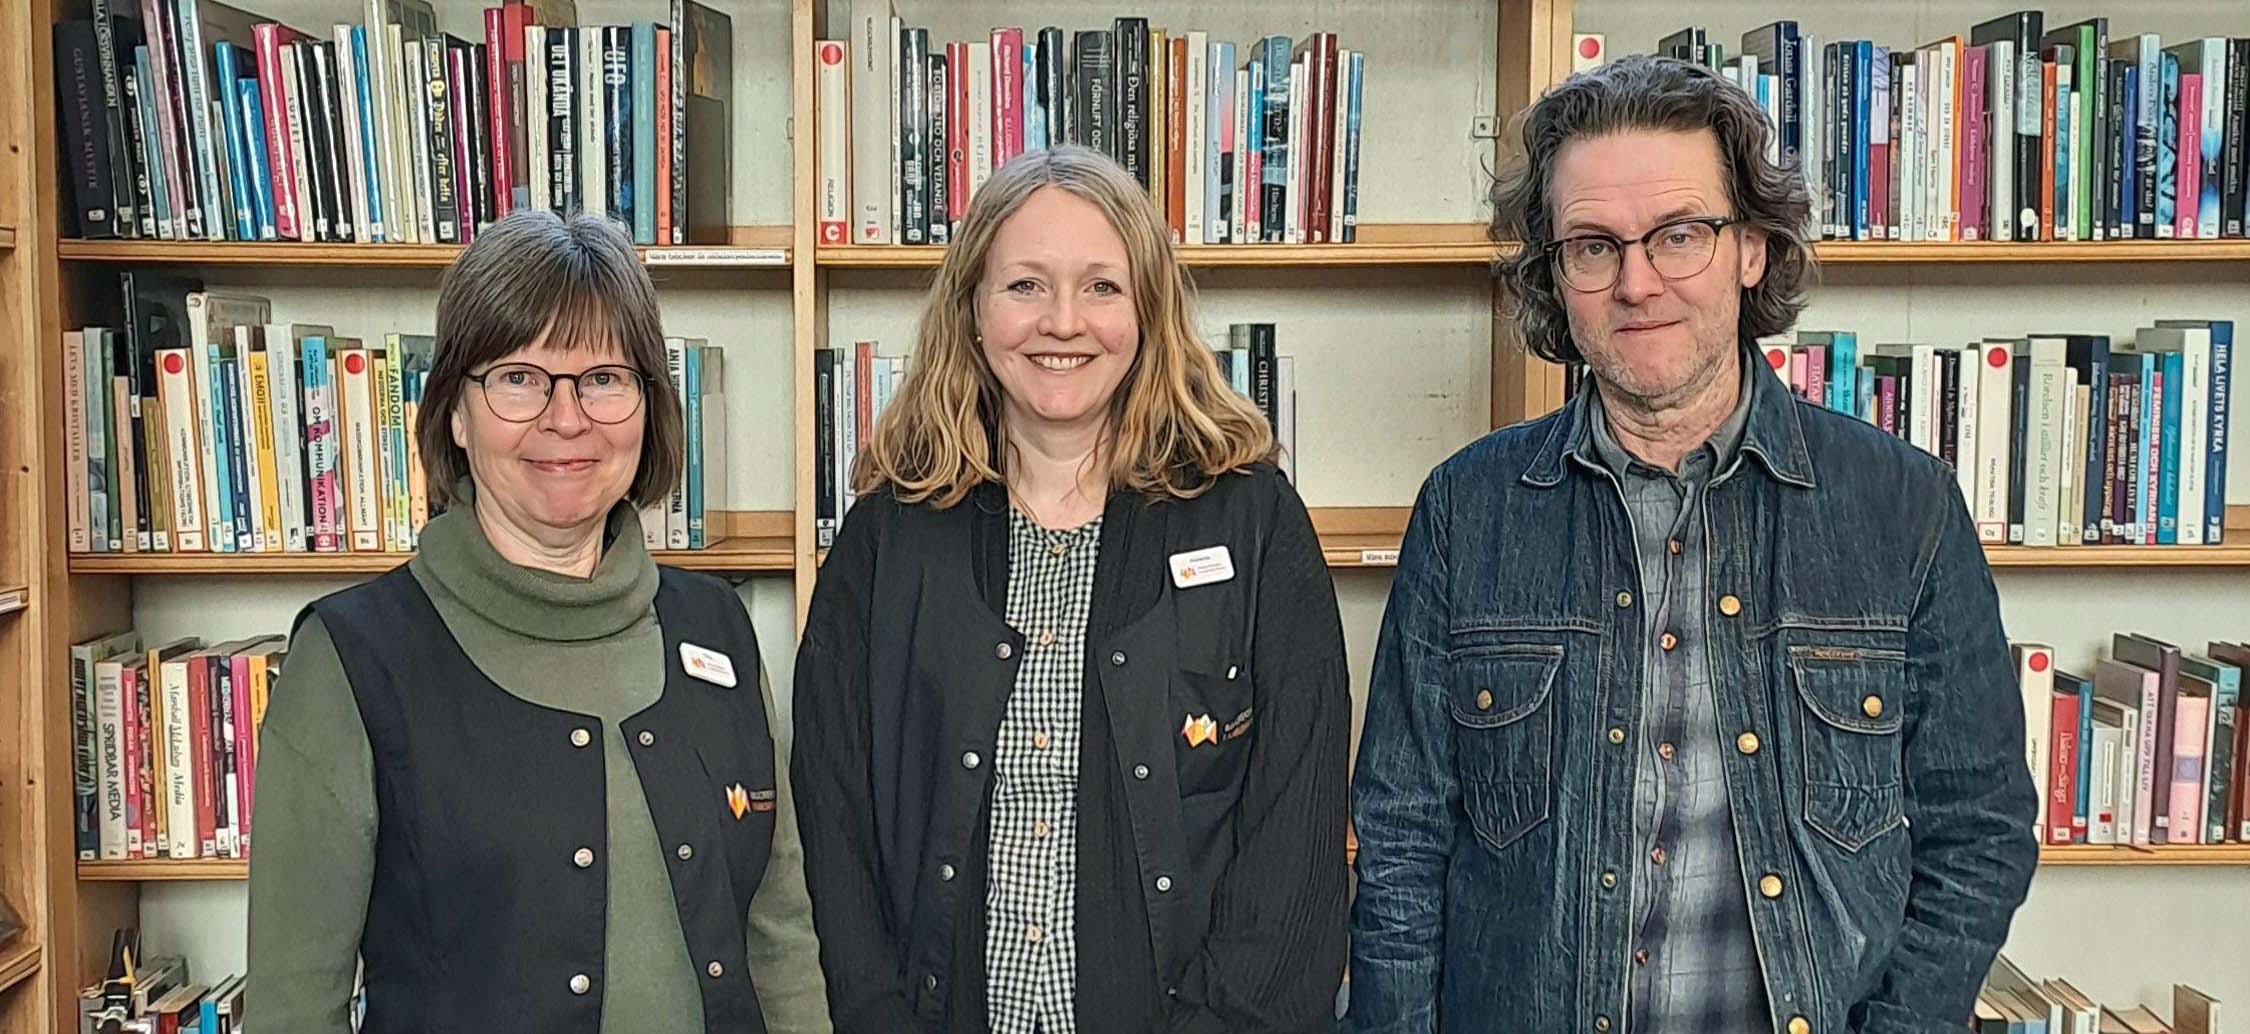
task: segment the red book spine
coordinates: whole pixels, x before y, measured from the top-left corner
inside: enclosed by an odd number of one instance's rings
[[[2057,693],[2051,696],[2051,739],[2048,812],[2049,843],[2068,844],[2074,840],[2075,801],[2080,789],[2077,784],[2081,701],[2077,693]]]
[[[968,63],[969,51],[965,41],[946,44],[947,74],[947,103],[946,150],[948,197],[946,201],[949,221],[958,224],[964,219],[969,201],[968,143],[969,77]]]
[[[170,7],[155,0],[142,0],[143,25],[147,35],[151,74],[156,82],[140,84],[143,91],[151,93],[157,114],[157,140],[173,213],[174,237],[184,239],[200,236],[199,227],[192,229],[188,214],[193,210],[200,219],[200,185],[189,180],[192,168],[188,163],[187,130],[180,70],[172,67],[171,60],[177,29],[169,17]]]
[[[508,120],[507,18],[503,8],[484,9],[486,76],[486,103],[489,138],[488,156],[490,161],[489,179],[496,219],[508,215],[512,191]]]
[[[249,775],[253,761],[251,749],[249,691],[250,662],[247,654],[237,653],[230,658],[231,678],[230,682],[231,702],[227,739],[233,779],[228,789],[231,805],[234,857],[247,857],[244,847],[247,842],[250,812],[249,799]]]
[[[668,186],[672,181],[672,119],[667,115],[652,115],[655,128],[655,183],[659,185],[655,192],[656,218],[656,241],[669,243],[673,238],[672,192]],[[670,55],[674,37],[670,28],[659,25],[654,32],[655,95],[660,105],[668,106],[670,102],[672,78]]]
[[[990,39],[993,120],[993,165],[996,170],[1024,151],[1022,50],[1023,40],[1021,28],[994,30]]]
[[[2042,65],[2042,102],[2040,147],[2041,169],[2041,186],[2038,207],[2041,230],[2040,240],[2051,241],[2057,240],[2054,206],[2055,181],[2056,103],[2056,69],[2053,61],[2044,61]]]
[[[162,839],[166,830],[158,818],[160,796],[165,790],[156,779],[156,751],[160,750],[161,729],[157,726],[153,704],[156,694],[160,691],[158,666],[153,664],[133,680],[133,693],[127,699],[126,722],[134,726],[136,741],[135,762],[139,767],[139,774],[135,782],[142,798],[142,808],[137,826],[141,834],[142,846],[138,856],[144,858],[162,858],[167,855]]]
[[[262,661],[253,663],[247,656],[238,661],[236,684],[236,702],[237,742],[240,808],[238,822],[240,837],[240,855],[247,859],[254,811],[257,732],[252,704],[253,692],[251,684],[252,673],[262,676]]]
[[[1311,69],[1318,100],[1309,113],[1316,152],[1313,162],[1306,170],[1305,184],[1311,207],[1311,217],[1308,221],[1308,239],[1315,243],[1330,243],[1329,226],[1332,221],[1332,180],[1337,143],[1334,139],[1339,42],[1334,33],[1321,33],[1316,37],[1317,45],[1314,51],[1318,63]]]
[[[141,749],[145,734],[138,721],[138,707],[135,694],[136,687],[132,669],[123,670],[120,681],[120,746],[123,765],[123,786],[128,827],[127,858],[140,858],[144,849],[135,845],[147,843],[142,833],[142,818],[148,806],[141,792]]]
[[[280,61],[280,45],[297,35],[279,24],[266,23],[253,26],[258,81],[265,125],[264,133],[275,213],[276,233],[283,240],[302,240],[294,183],[297,173],[289,143],[289,126]]]
[[[2197,237],[2202,163],[2200,159],[2201,119],[2204,85],[2199,72],[2180,75],[2178,126],[2175,221],[2174,236],[2179,239],[2191,239]]]
[[[872,403],[872,342],[862,341],[855,344],[853,357],[855,393],[854,406],[857,440],[861,442],[872,441],[873,408]]]
[[[209,858],[215,854],[215,831],[210,780],[212,743],[209,657],[202,655],[188,659],[188,673],[190,744],[188,762],[191,767],[197,841],[199,848],[198,857]],[[183,816],[170,816],[173,823],[183,822]]]
[[[1982,47],[1963,50],[1964,71],[1960,99],[1965,108],[1959,121],[1963,150],[1962,195],[1958,198],[1962,240],[1983,240],[1988,238],[1987,203],[1988,162],[1985,123],[1989,94],[1987,89],[1988,51]]]
[[[2250,842],[2250,706],[2238,704],[2235,727],[2234,754],[2234,786],[2230,794],[2227,838],[2236,842]]]
[[[502,8],[506,74],[500,87],[504,95],[503,116],[496,116],[506,127],[509,204],[502,212],[513,210],[518,200],[528,207],[530,192],[527,111],[529,101],[527,75],[535,74],[528,64],[527,28],[535,22],[532,8],[521,2],[509,2]],[[539,69],[544,72],[543,58]]]
[[[1169,54],[1166,61],[1167,89],[1166,202],[1167,221],[1175,244],[1185,239],[1185,191],[1187,132],[1187,101],[1186,94],[1187,38],[1182,35],[1171,38],[1168,43]]]
[[[1804,397],[1809,401],[1820,403],[1826,398],[1827,383],[1828,345],[1808,345],[1805,350],[1806,358],[1806,393]]]

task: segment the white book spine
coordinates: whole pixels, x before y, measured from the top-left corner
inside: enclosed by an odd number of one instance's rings
[[[2010,495],[2012,419],[2012,355],[2007,343],[1988,341],[1981,345],[1982,363],[1979,372],[1977,414],[1976,491],[1973,497],[1980,542],[2003,545],[2008,539],[2008,500]]]
[[[1958,487],[1965,505],[1974,508],[1977,469],[1977,443],[1982,365],[1982,348],[1972,344],[1957,350],[1958,379],[1955,450],[1955,471]]]
[[[665,549],[688,549],[688,534],[685,483],[685,472],[683,464],[682,476],[673,483],[665,503]],[[682,407],[682,427],[685,422],[685,401],[687,388],[685,377],[685,340],[677,337],[664,339],[668,375],[674,386],[674,397]]]
[[[88,462],[86,348],[83,331],[72,330],[64,332],[66,429],[66,481],[69,549],[74,552],[88,552],[91,543],[90,486]]]
[[[820,246],[835,246],[850,243],[853,211],[849,189],[853,172],[850,161],[852,143],[848,120],[851,101],[846,43],[827,40],[814,42],[815,53],[818,167],[816,204]]]
[[[379,186],[368,183],[366,173],[368,166],[361,121],[367,116],[360,108],[357,88],[357,56],[349,23],[334,26],[336,40],[338,104],[344,123],[345,147],[342,162],[346,165],[344,177],[355,226],[360,228],[360,244],[382,240],[371,221],[370,190],[379,198]]]
[[[896,94],[893,72],[898,37],[891,29],[890,0],[851,0],[851,40],[847,52],[853,67],[851,76],[851,199],[854,215],[853,244],[891,244],[891,224],[896,126]],[[1059,119],[1059,112],[1049,112],[1049,119]]]
[[[972,200],[993,172],[993,115],[991,61],[991,45],[987,40],[967,43],[968,103],[965,121],[968,150],[969,196]],[[941,155],[945,149],[933,142],[926,150],[932,155]]]
[[[282,515],[283,552],[303,553],[307,547],[307,517],[303,481],[303,431],[298,399],[298,380],[295,370],[296,346],[287,324],[273,324],[267,328],[268,353],[267,376],[274,429],[274,447],[278,494]]]
[[[157,357],[159,401],[164,415],[168,472],[172,484],[174,549],[181,552],[201,552],[206,548],[205,499],[199,456],[197,405],[187,348],[160,350]]]
[[[1922,103],[1921,74],[1924,53],[1918,51],[1901,66],[1899,108],[1900,114],[1902,150],[1900,163],[1899,215],[1901,238],[1917,242],[1922,239],[1920,193],[1924,179],[1922,167],[1925,150],[1922,127]]]
[[[1307,240],[1305,223],[1307,170],[1312,149],[1306,145],[1309,137],[1307,111],[1308,66],[1304,60],[1291,62],[1289,73],[1287,133],[1288,156],[1284,182],[1283,239],[1286,244],[1303,244]]]
[[[1250,232],[1249,214],[1256,208],[1247,201],[1260,188],[1248,182],[1250,146],[1249,121],[1251,76],[1246,68],[1235,70],[1234,89],[1234,138],[1235,142],[1231,212],[1229,221],[1231,240],[1236,243],[1256,243],[1256,236]]]
[[[2018,68],[2013,42],[2002,40],[1991,43],[1987,64],[1988,74],[1991,78],[1990,119],[1991,132],[1988,141],[1989,231],[1993,240],[2003,242],[2014,241],[2016,229],[2014,187],[2015,152],[2018,140],[2015,106]]]
[[[2018,681],[2025,721],[2026,750],[2025,757],[2039,801],[2034,823],[2038,843],[2048,842],[2045,826],[2050,787],[2050,767],[2048,759],[2052,726],[2053,656],[2051,648],[2036,644],[2018,644],[2015,648]]]
[[[294,184],[300,215],[299,230],[301,241],[323,240],[327,237],[328,223],[311,204],[312,169],[309,163],[306,115],[312,103],[303,75],[307,42],[282,45],[284,94],[287,108]]]
[[[2056,338],[2032,338],[2031,343],[2031,371],[2028,400],[2031,410],[2026,419],[2026,475],[2024,544],[2028,546],[2055,546],[2059,520],[2064,398],[2064,341]]]
[[[1327,240],[1336,243],[1346,242],[1351,235],[1345,221],[1349,155],[1348,150],[1349,114],[1352,85],[1356,78],[1352,50],[1341,50],[1337,55],[1338,61],[1333,95],[1328,98],[1332,116],[1329,139],[1329,167],[1325,175],[1329,191]],[[1771,138],[1778,141],[1778,133]]]
[[[525,25],[526,85],[526,166],[532,208],[541,211],[553,211],[549,133],[551,104],[551,83],[545,25]]]
[[[1911,354],[1911,387],[1909,409],[1909,443],[1933,456],[1940,454],[1935,437],[1931,432],[1937,396],[1938,378],[1931,376],[1931,360],[1935,355],[1935,347],[1928,345],[1914,345]]]
[[[396,118],[397,94],[392,84],[398,76],[396,52],[391,49],[389,26],[381,18],[380,0],[369,3],[369,18],[364,25],[365,43],[368,60],[368,96],[372,111],[362,111],[362,117],[372,119],[378,186],[385,217],[382,228],[387,242],[402,243],[411,240],[411,219],[404,207],[404,182],[398,174],[403,165],[397,160],[402,141]]]
[[[217,478],[216,430],[212,420],[213,385],[210,364],[212,340],[209,306],[204,292],[189,292],[187,304],[191,348],[188,356],[193,389],[191,402],[196,430],[196,454],[199,459],[204,496],[205,520],[204,531],[213,552],[235,552],[235,544],[230,500],[223,498]]]
[[[900,42],[904,22],[896,14],[890,14],[885,46],[890,55],[888,59],[889,80],[883,103],[889,114],[887,171],[890,179],[888,236],[883,243],[904,242],[902,222],[904,217],[904,173],[898,148],[902,135],[902,106],[898,101],[900,94]]]
[[[2210,405],[2213,387],[2211,374],[2212,360],[2209,328],[2186,328],[2182,351],[2183,381],[2180,410],[2177,543],[2181,545],[2203,545],[2205,540],[2203,515],[2207,491]]]
[[[186,860],[198,857],[198,815],[194,790],[197,766],[192,760],[191,699],[188,683],[188,663],[182,658],[161,663],[160,691],[164,698],[162,740],[165,765],[165,801],[168,832],[166,850],[172,860]]]
[[[2059,403],[2060,417],[2056,544],[2066,546],[2080,544],[2079,521],[2083,513],[2083,494],[2079,486],[2083,469],[2083,460],[2078,458],[2075,443],[2079,440],[2080,430],[2076,401],[2078,370],[2066,366],[2060,373],[2061,379]]]
[[[2161,689],[2157,678],[2152,674],[2143,678],[2139,713],[2141,717],[2140,738],[2137,754],[2134,799],[2133,845],[2148,846],[2155,840],[2157,816],[2154,807],[2154,788],[2157,775],[2157,746],[2160,736],[2160,715]]]
[[[582,212],[606,216],[610,199],[607,187],[606,114],[606,89],[603,80],[603,34],[598,27],[586,26],[579,30],[580,55],[579,112],[580,199]]]
[[[2116,759],[2119,747],[2118,730],[2107,726],[2094,728],[2091,742],[2092,760],[2088,767],[2093,786],[2088,789],[2088,844],[2115,845]]]
[[[122,735],[124,715],[121,678],[102,678],[98,665],[90,688],[94,695],[94,718],[97,729],[98,762],[100,767],[99,788],[99,856],[101,860],[124,860],[130,857],[130,840],[127,824],[125,788],[126,774]]]
[[[408,136],[411,143],[409,153],[415,201],[415,224],[422,241],[432,243],[438,242],[428,147],[427,77],[423,46],[406,45],[402,48],[404,72],[401,88],[407,91]]]
[[[1209,141],[1208,106],[1208,32],[1201,30],[1192,30],[1187,33],[1185,83],[1185,140],[1183,198],[1183,240],[1190,244],[1206,243],[1206,174]]]
[[[365,348],[349,348],[338,355],[341,372],[340,410],[343,421],[346,462],[340,472],[346,488],[345,508],[349,515],[348,527],[352,551],[378,552],[383,550],[382,527],[378,508],[380,464],[376,456],[374,403],[369,354]]]
[[[2119,728],[2118,745],[2113,761],[2114,807],[2114,843],[2131,845],[2137,816],[2135,806],[2141,714],[2137,709],[2121,708],[2122,720]]]
[[[1943,222],[1939,239],[1948,241],[1960,239],[1960,206],[1955,190],[1959,153],[1960,114],[1956,109],[1955,98],[1958,92],[1958,48],[1950,41],[1938,47],[1940,66],[1938,101],[1939,112],[1937,184],[1938,190],[1937,213]]]

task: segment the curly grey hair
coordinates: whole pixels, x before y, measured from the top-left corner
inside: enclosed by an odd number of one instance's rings
[[[1553,239],[1552,171],[1561,147],[1574,140],[1632,131],[1715,132],[1733,217],[1765,232],[1768,252],[1764,277],[1745,291],[1739,314],[1739,336],[1749,341],[1788,330],[1796,321],[1819,270],[1806,237],[1811,207],[1808,187],[1798,167],[1766,161],[1769,122],[1750,96],[1706,67],[1671,58],[1635,56],[1574,76],[1547,92],[1521,116],[1522,156],[1499,177],[1491,191],[1493,240],[1522,242],[1520,250],[1497,261],[1494,272],[1504,287],[1503,311],[1530,352],[1563,365],[1584,362],[1570,334],[1565,309],[1545,245]]]

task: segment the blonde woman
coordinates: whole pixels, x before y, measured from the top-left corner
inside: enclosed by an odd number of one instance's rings
[[[1190,288],[1147,193],[1096,151],[1066,146],[1017,158],[979,190],[922,313],[911,371],[853,472],[860,493],[819,576],[797,665],[795,778],[817,932],[837,1031],[1038,1034],[1334,1030],[1333,1003],[1344,961],[1347,674],[1334,592],[1304,506],[1272,464],[1274,442],[1259,412],[1228,390],[1195,330]]]

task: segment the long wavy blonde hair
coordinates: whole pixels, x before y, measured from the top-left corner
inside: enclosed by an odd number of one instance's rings
[[[998,229],[1038,190],[1052,185],[1094,205],[1124,241],[1141,340],[1135,359],[1110,401],[1104,453],[1111,491],[1127,489],[1155,498],[1189,498],[1203,493],[1218,475],[1275,456],[1274,436],[1263,415],[1222,380],[1215,359],[1196,333],[1192,282],[1178,263],[1163,219],[1143,190],[1106,156],[1085,147],[1063,146],[1026,153],[1000,169],[978,190],[939,268],[919,320],[915,349],[899,394],[881,415],[853,468],[852,489],[860,494],[889,485],[902,502],[951,507],[982,483],[1008,481],[1001,387],[983,355],[976,328],[976,299]]]

